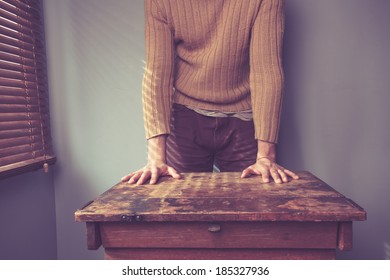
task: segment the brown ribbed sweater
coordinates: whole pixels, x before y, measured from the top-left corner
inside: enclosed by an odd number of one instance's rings
[[[147,138],[170,133],[169,126],[172,102],[196,108],[228,112],[234,112],[252,109],[255,127],[255,139],[276,143],[278,135],[283,85],[283,73],[281,57],[284,22],[283,0],[145,0],[146,67],[143,82],[143,104],[145,129]]]

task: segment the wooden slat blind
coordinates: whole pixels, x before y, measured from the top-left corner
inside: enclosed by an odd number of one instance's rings
[[[41,0],[0,0],[0,178],[40,167],[45,163],[49,164],[54,163],[55,159],[52,148],[50,130],[45,44],[42,5]]]

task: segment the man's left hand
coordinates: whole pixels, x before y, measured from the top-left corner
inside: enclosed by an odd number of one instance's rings
[[[270,181],[270,177],[278,184],[289,182],[288,177],[295,179],[299,179],[299,176],[293,172],[279,165],[267,157],[262,157],[257,159],[256,163],[250,166],[243,171],[240,178],[245,178],[254,175],[261,175],[263,182],[267,183]]]

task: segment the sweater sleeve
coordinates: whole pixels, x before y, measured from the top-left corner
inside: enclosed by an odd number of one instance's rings
[[[146,54],[146,63],[144,76],[142,86],[142,98],[145,130],[147,139],[163,134],[170,134],[169,128],[173,88],[174,49],[172,32],[168,24],[165,12],[157,4],[154,0],[145,0],[145,32]]]
[[[261,140],[273,143],[277,143],[281,111],[282,96],[284,81],[282,62],[282,51],[284,24],[284,0],[263,0],[252,27],[250,51],[250,76],[251,98],[255,129],[255,138]]]

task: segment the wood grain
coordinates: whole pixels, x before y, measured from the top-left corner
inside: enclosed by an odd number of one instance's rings
[[[318,248],[316,249],[335,248],[337,245],[337,236],[338,224],[334,222],[230,222],[219,223],[221,230],[217,232],[212,232],[208,231],[209,223],[195,222],[149,222],[129,224],[130,223],[114,223],[116,222],[101,223],[101,235],[104,248],[220,248]]]
[[[307,171],[298,172],[300,179],[283,184],[269,183],[263,183],[258,176],[240,179],[240,173],[185,173],[180,181],[164,176],[157,185],[147,185],[136,186],[123,183],[118,184],[100,196],[92,203],[83,209],[76,211],[75,216],[76,221],[84,222],[99,221],[120,221],[135,222],[132,217],[139,216],[143,222],[164,221],[176,221],[180,222],[191,221],[339,221],[366,220],[366,215],[365,211]]]
[[[352,221],[366,220],[366,212],[361,207],[332,188],[307,171],[298,172],[300,179],[291,181],[285,184],[263,183],[260,177],[240,178],[240,173],[185,173],[180,181],[164,176],[158,184],[137,186],[120,183],[105,192],[91,203],[76,211],[75,220],[87,223],[88,249],[97,249],[101,244],[105,247],[105,259],[335,259],[335,249],[346,250],[352,248]]]
[[[87,248],[90,250],[95,250],[99,248],[102,245],[100,232],[99,223],[93,222],[88,222],[86,223],[87,233]]]
[[[310,249],[308,250],[292,249],[222,249],[105,249],[105,259],[110,260],[326,260],[335,259],[335,250],[327,249]]]
[[[352,222],[341,222],[340,224],[339,222],[338,235],[338,246],[339,250],[351,250],[353,241],[352,238],[353,238],[352,233]]]

